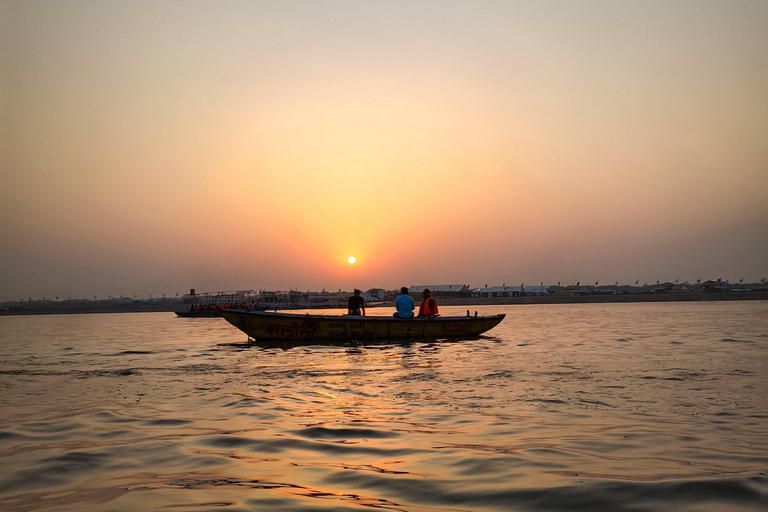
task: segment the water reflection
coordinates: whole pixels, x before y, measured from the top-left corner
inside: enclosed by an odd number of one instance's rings
[[[507,313],[507,319],[488,336],[473,339],[335,346],[252,347],[243,344],[243,335],[220,319],[177,319],[164,314],[86,315],[82,317],[0,318],[0,405],[0,510],[136,510],[174,508],[244,510],[358,510],[362,507],[398,510],[604,510],[655,509],[694,510],[761,510],[768,506],[766,372],[768,368],[768,308],[764,303],[710,304],[488,307],[480,314]]]
[[[219,343],[220,347],[275,349],[288,350],[303,347],[327,347],[360,348],[374,349],[376,347],[390,347],[394,345],[406,347],[416,344],[433,343],[452,343],[485,339],[491,341],[497,338],[487,336],[476,336],[472,337],[443,338],[385,339],[341,340],[337,341],[331,340],[294,340],[290,341],[276,340],[250,340],[243,342],[235,342]]]

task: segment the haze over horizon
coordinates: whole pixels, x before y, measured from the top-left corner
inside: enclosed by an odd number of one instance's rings
[[[622,283],[707,279],[754,282],[768,276],[768,1],[586,2],[411,2],[75,1],[0,0],[0,302],[28,297],[138,295],[229,289],[361,289],[419,284]]]

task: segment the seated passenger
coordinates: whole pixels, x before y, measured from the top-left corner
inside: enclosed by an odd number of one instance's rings
[[[363,299],[360,294],[360,290],[356,289],[354,291],[354,295],[349,298],[348,303],[348,315],[357,316],[365,316],[365,303]]]
[[[431,298],[430,290],[425,288],[422,293],[423,299],[420,305],[418,317],[424,317],[432,319],[437,316],[438,312],[436,301],[432,296]]]
[[[395,302],[396,311],[393,316],[397,318],[409,319],[413,318],[413,310],[415,307],[413,300],[408,294],[408,287],[401,287],[401,296],[398,296]]]

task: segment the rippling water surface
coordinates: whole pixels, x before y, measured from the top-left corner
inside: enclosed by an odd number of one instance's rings
[[[768,301],[709,303],[509,306],[476,307],[481,314],[507,313],[505,322],[477,340],[398,343],[352,347],[309,346],[284,350],[242,346],[245,336],[221,319],[181,319],[167,313],[0,317],[0,511],[170,510],[293,510],[522,511],[767,510],[768,502]],[[443,308],[463,314],[467,308]]]

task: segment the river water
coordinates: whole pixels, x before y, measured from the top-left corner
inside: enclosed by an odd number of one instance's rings
[[[347,511],[357,510],[438,511],[725,511],[768,509],[768,301],[741,302],[542,305],[472,307],[482,314],[507,313],[504,323],[474,340],[397,343],[351,347],[309,346],[284,350],[243,346],[246,336],[221,319],[180,319],[169,313],[147,313],[0,317],[0,511],[270,510]],[[466,306],[442,310],[465,315]]]

